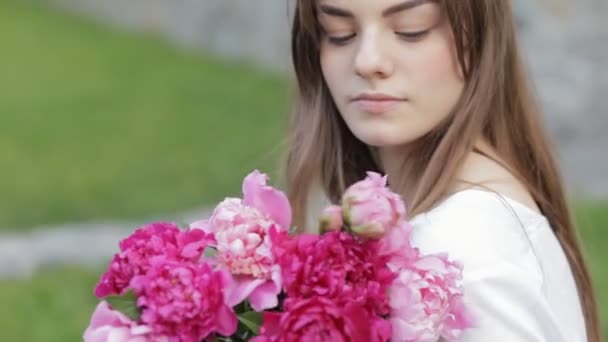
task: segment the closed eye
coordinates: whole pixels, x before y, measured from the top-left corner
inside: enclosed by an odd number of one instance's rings
[[[428,29],[423,31],[411,32],[395,32],[396,35],[403,39],[407,41],[412,42],[418,41],[425,37],[430,31]],[[344,45],[346,44],[355,37],[356,37],[356,33],[340,36],[330,36],[326,34],[328,40],[331,44],[338,45]]]
[[[343,36],[327,36],[328,41],[332,44],[337,45],[344,45],[347,43],[357,35],[354,33],[352,34],[351,34]]]
[[[423,30],[425,31],[409,32],[395,32],[395,34],[401,38],[402,38],[407,41],[416,41],[420,40],[426,36],[430,31],[428,30]]]

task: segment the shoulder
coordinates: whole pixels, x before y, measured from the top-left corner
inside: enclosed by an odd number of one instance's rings
[[[464,190],[450,196],[431,211],[419,215],[411,220],[413,228],[412,243],[424,253],[448,253],[449,257],[464,265],[465,281],[484,276],[512,263],[540,276],[540,272],[529,237],[529,229],[539,221],[544,219],[541,215],[500,194],[479,190]]]
[[[492,148],[485,144],[480,143],[483,154],[472,152],[466,157],[456,177],[455,183],[452,190],[454,192],[472,187],[494,191],[502,194],[538,212],[538,208],[533,198],[526,187],[508,170],[508,164],[497,155]]]
[[[412,219],[412,244],[417,247],[425,254],[443,253],[463,266],[462,282],[465,302],[477,321],[476,327],[464,334],[462,341],[584,341],[584,323],[580,325],[582,314],[568,312],[577,309],[560,310],[565,307],[556,303],[556,298],[548,298],[547,289],[557,290],[567,303],[576,303],[575,286],[568,287],[567,275],[561,272],[558,278],[545,278],[542,265],[557,265],[560,261],[541,249],[538,259],[533,242],[539,239],[549,239],[550,235],[542,234],[534,235],[539,232],[552,233],[544,217],[514,200],[499,194],[478,190],[466,190],[452,195],[432,210]]]

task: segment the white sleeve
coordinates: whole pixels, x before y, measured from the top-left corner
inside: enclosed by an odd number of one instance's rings
[[[462,196],[446,203],[440,208],[418,218],[414,221],[413,244],[421,249],[423,253],[447,252],[450,258],[464,265],[463,276],[464,300],[477,321],[476,327],[463,334],[462,342],[503,341],[514,342],[518,341],[535,342],[545,341],[558,342],[566,341],[543,291],[543,273],[526,232],[515,214],[502,202],[484,197],[483,201]]]
[[[501,265],[496,265],[492,273],[478,276],[474,279],[465,280],[464,284],[465,302],[471,309],[478,322],[477,326],[463,335],[462,342],[496,341],[557,342],[566,341],[560,332],[560,328],[542,292],[542,281],[514,263],[505,262]]]

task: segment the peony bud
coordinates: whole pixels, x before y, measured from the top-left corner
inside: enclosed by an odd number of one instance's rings
[[[322,233],[332,231],[337,231],[342,229],[343,225],[343,215],[342,208],[336,205],[332,205],[324,209],[323,213],[319,221],[320,231]]]
[[[350,230],[359,236],[364,238],[371,239],[379,239],[383,237],[386,233],[385,227],[380,224],[376,223],[366,225],[352,226]]]
[[[342,200],[344,215],[347,226],[354,232],[364,237],[378,239],[392,229],[400,222],[405,219],[406,212],[404,202],[398,194],[391,192],[386,185],[387,178],[373,172],[368,172],[368,176],[363,180],[356,183],[349,187],[343,195]]]

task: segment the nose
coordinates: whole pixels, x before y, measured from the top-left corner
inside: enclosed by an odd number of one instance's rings
[[[361,37],[354,61],[355,72],[361,77],[366,79],[377,78],[387,78],[393,71],[393,64],[388,56],[386,42],[384,44],[377,33],[373,32],[369,32]]]

